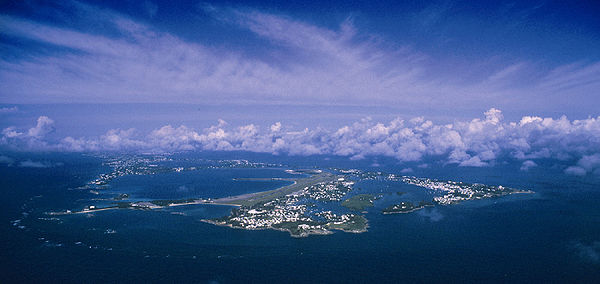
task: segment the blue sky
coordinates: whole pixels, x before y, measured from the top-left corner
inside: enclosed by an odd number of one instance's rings
[[[5,1],[0,6],[0,104],[47,103],[154,103],[331,105],[379,106],[415,109],[425,114],[451,109],[484,111],[492,107],[521,114],[568,113],[581,118],[598,114],[600,78],[600,5],[593,2],[533,1],[422,2],[418,1],[343,1],[326,3],[301,1],[245,1],[241,2],[155,1]]]
[[[6,151],[213,151],[245,151],[295,155],[336,155],[358,160],[384,156],[425,168],[431,162],[469,167],[487,167],[510,161],[526,171],[548,164],[574,176],[600,175],[600,19],[600,5],[593,2],[535,1],[473,1],[469,2],[375,1],[362,2],[254,1],[234,2],[164,1],[3,1],[0,6],[0,151]]]

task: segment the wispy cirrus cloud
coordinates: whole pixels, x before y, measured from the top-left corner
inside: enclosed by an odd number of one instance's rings
[[[362,105],[390,105],[426,108],[438,107],[479,108],[484,105],[535,110],[558,109],[566,105],[589,108],[589,102],[595,102],[595,95],[600,87],[600,63],[583,61],[549,68],[526,59],[501,60],[490,65],[465,60],[455,64],[457,72],[452,68],[441,70],[435,66],[445,61],[409,47],[391,43],[380,36],[358,29],[350,18],[340,23],[337,28],[319,26],[281,14],[266,13],[258,10],[211,7],[204,12],[223,24],[244,30],[265,41],[265,46],[257,47],[261,56],[250,56],[246,53],[200,41],[185,40],[175,34],[119,13],[77,2],[69,2],[68,11],[74,20],[62,24],[44,22],[10,15],[0,15],[1,33],[12,38],[23,38],[39,44],[60,48],[60,52],[39,53],[7,47],[15,56],[0,59],[0,82],[4,87],[0,94],[4,103],[63,102],[175,102],[218,103],[229,102],[252,103],[302,103]],[[91,23],[106,28],[102,31],[79,28]]]
[[[14,107],[1,107],[0,110],[0,114],[4,114],[15,113],[19,111],[19,108],[16,106],[12,106]]]

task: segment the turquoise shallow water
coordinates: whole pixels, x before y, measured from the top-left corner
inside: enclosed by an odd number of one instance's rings
[[[80,207],[89,203],[90,192],[68,189],[80,186],[105,170],[97,158],[75,155],[10,154],[17,159],[44,160],[55,166],[43,168],[0,167],[0,185],[3,203],[0,218],[1,252],[0,263],[5,282],[97,282],[115,281],[242,282],[396,282],[400,281],[439,282],[597,282],[600,278],[600,181],[594,177],[578,178],[566,176],[547,167],[521,173],[516,166],[506,165],[493,168],[462,168],[434,165],[424,169],[414,168],[413,175],[502,185],[535,190],[535,194],[510,196],[496,199],[467,202],[452,206],[437,206],[409,214],[383,215],[378,211],[398,198],[388,194],[366,213],[370,223],[369,232],[361,234],[337,233],[332,235],[295,239],[280,231],[247,231],[214,226],[198,220],[227,214],[231,208],[224,206],[195,205],[151,211],[114,210],[87,215],[62,216],[57,220],[42,220],[45,211]],[[224,169],[172,175],[122,177],[105,194],[128,192],[138,199],[224,196],[279,187],[286,182],[233,181],[234,177],[261,177],[286,176],[282,169]],[[370,168],[371,161],[353,161],[332,157],[281,157],[244,153],[182,154],[199,155],[205,158],[244,158],[259,162],[281,162],[289,165],[308,166],[313,165]],[[364,182],[357,185],[364,192],[407,192],[404,198],[417,200],[423,197],[417,187],[393,183]],[[397,173],[406,166],[380,160],[378,169]],[[20,219],[21,228],[13,224]]]

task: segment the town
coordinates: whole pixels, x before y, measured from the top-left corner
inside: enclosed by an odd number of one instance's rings
[[[225,217],[204,221],[213,224],[245,229],[273,229],[287,231],[294,237],[305,237],[312,234],[332,234],[331,230],[339,230],[358,233],[366,231],[368,225],[365,217],[355,214],[335,214],[330,211],[318,211],[308,204],[315,201],[324,202],[339,202],[352,188],[354,181],[347,181],[344,177],[322,172],[318,177],[324,177],[329,180],[305,186],[297,191],[249,206],[241,206],[232,210],[231,215]],[[287,191],[296,189],[295,185],[281,188],[280,190]]]
[[[532,193],[532,191],[526,190],[519,190],[502,186],[495,186],[480,184],[474,184],[452,181],[440,181],[432,179],[403,176],[402,181],[406,183],[433,190],[437,192],[441,192],[445,195],[433,197],[433,201],[438,204],[445,205],[455,204],[462,201],[498,197],[510,194],[521,193]]]

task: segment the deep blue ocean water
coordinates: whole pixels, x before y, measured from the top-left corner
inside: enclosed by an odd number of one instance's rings
[[[215,226],[201,222],[200,219],[226,215],[231,208],[224,206],[196,205],[149,211],[118,210],[63,216],[55,220],[38,219],[50,217],[43,212],[79,208],[89,204],[92,194],[84,190],[72,190],[108,170],[98,158],[77,154],[7,153],[16,160],[44,161],[48,168],[28,168],[0,165],[0,188],[3,202],[0,211],[0,264],[3,283],[26,282],[156,282],[160,281],[205,283],[258,282],[367,282],[371,283],[424,282],[545,282],[596,283],[600,281],[600,178],[566,176],[556,167],[542,165],[527,172],[519,171],[519,165],[500,165],[488,168],[465,168],[431,163],[427,168],[413,167],[411,175],[508,186],[534,190],[535,194],[512,195],[500,198],[467,202],[451,206],[437,206],[408,214],[382,215],[380,209],[400,198],[388,193],[368,211],[369,231],[361,234],[337,232],[332,235],[295,239],[284,232],[268,230],[248,231]],[[221,169],[147,176],[125,176],[114,181],[111,188],[99,194],[109,196],[122,192],[130,193],[134,199],[218,197],[271,189],[284,185],[285,181],[234,181],[234,177],[287,177],[281,168],[266,169]],[[327,167],[360,168],[398,173],[409,165],[382,158],[377,159],[378,167],[372,166],[374,158],[356,161],[338,157],[290,157],[245,153],[188,153],[178,155],[217,159],[246,159],[257,162],[279,163],[300,167]],[[404,191],[402,198],[417,200],[424,198],[414,186],[390,182],[362,182],[356,185],[362,189],[351,194]]]

